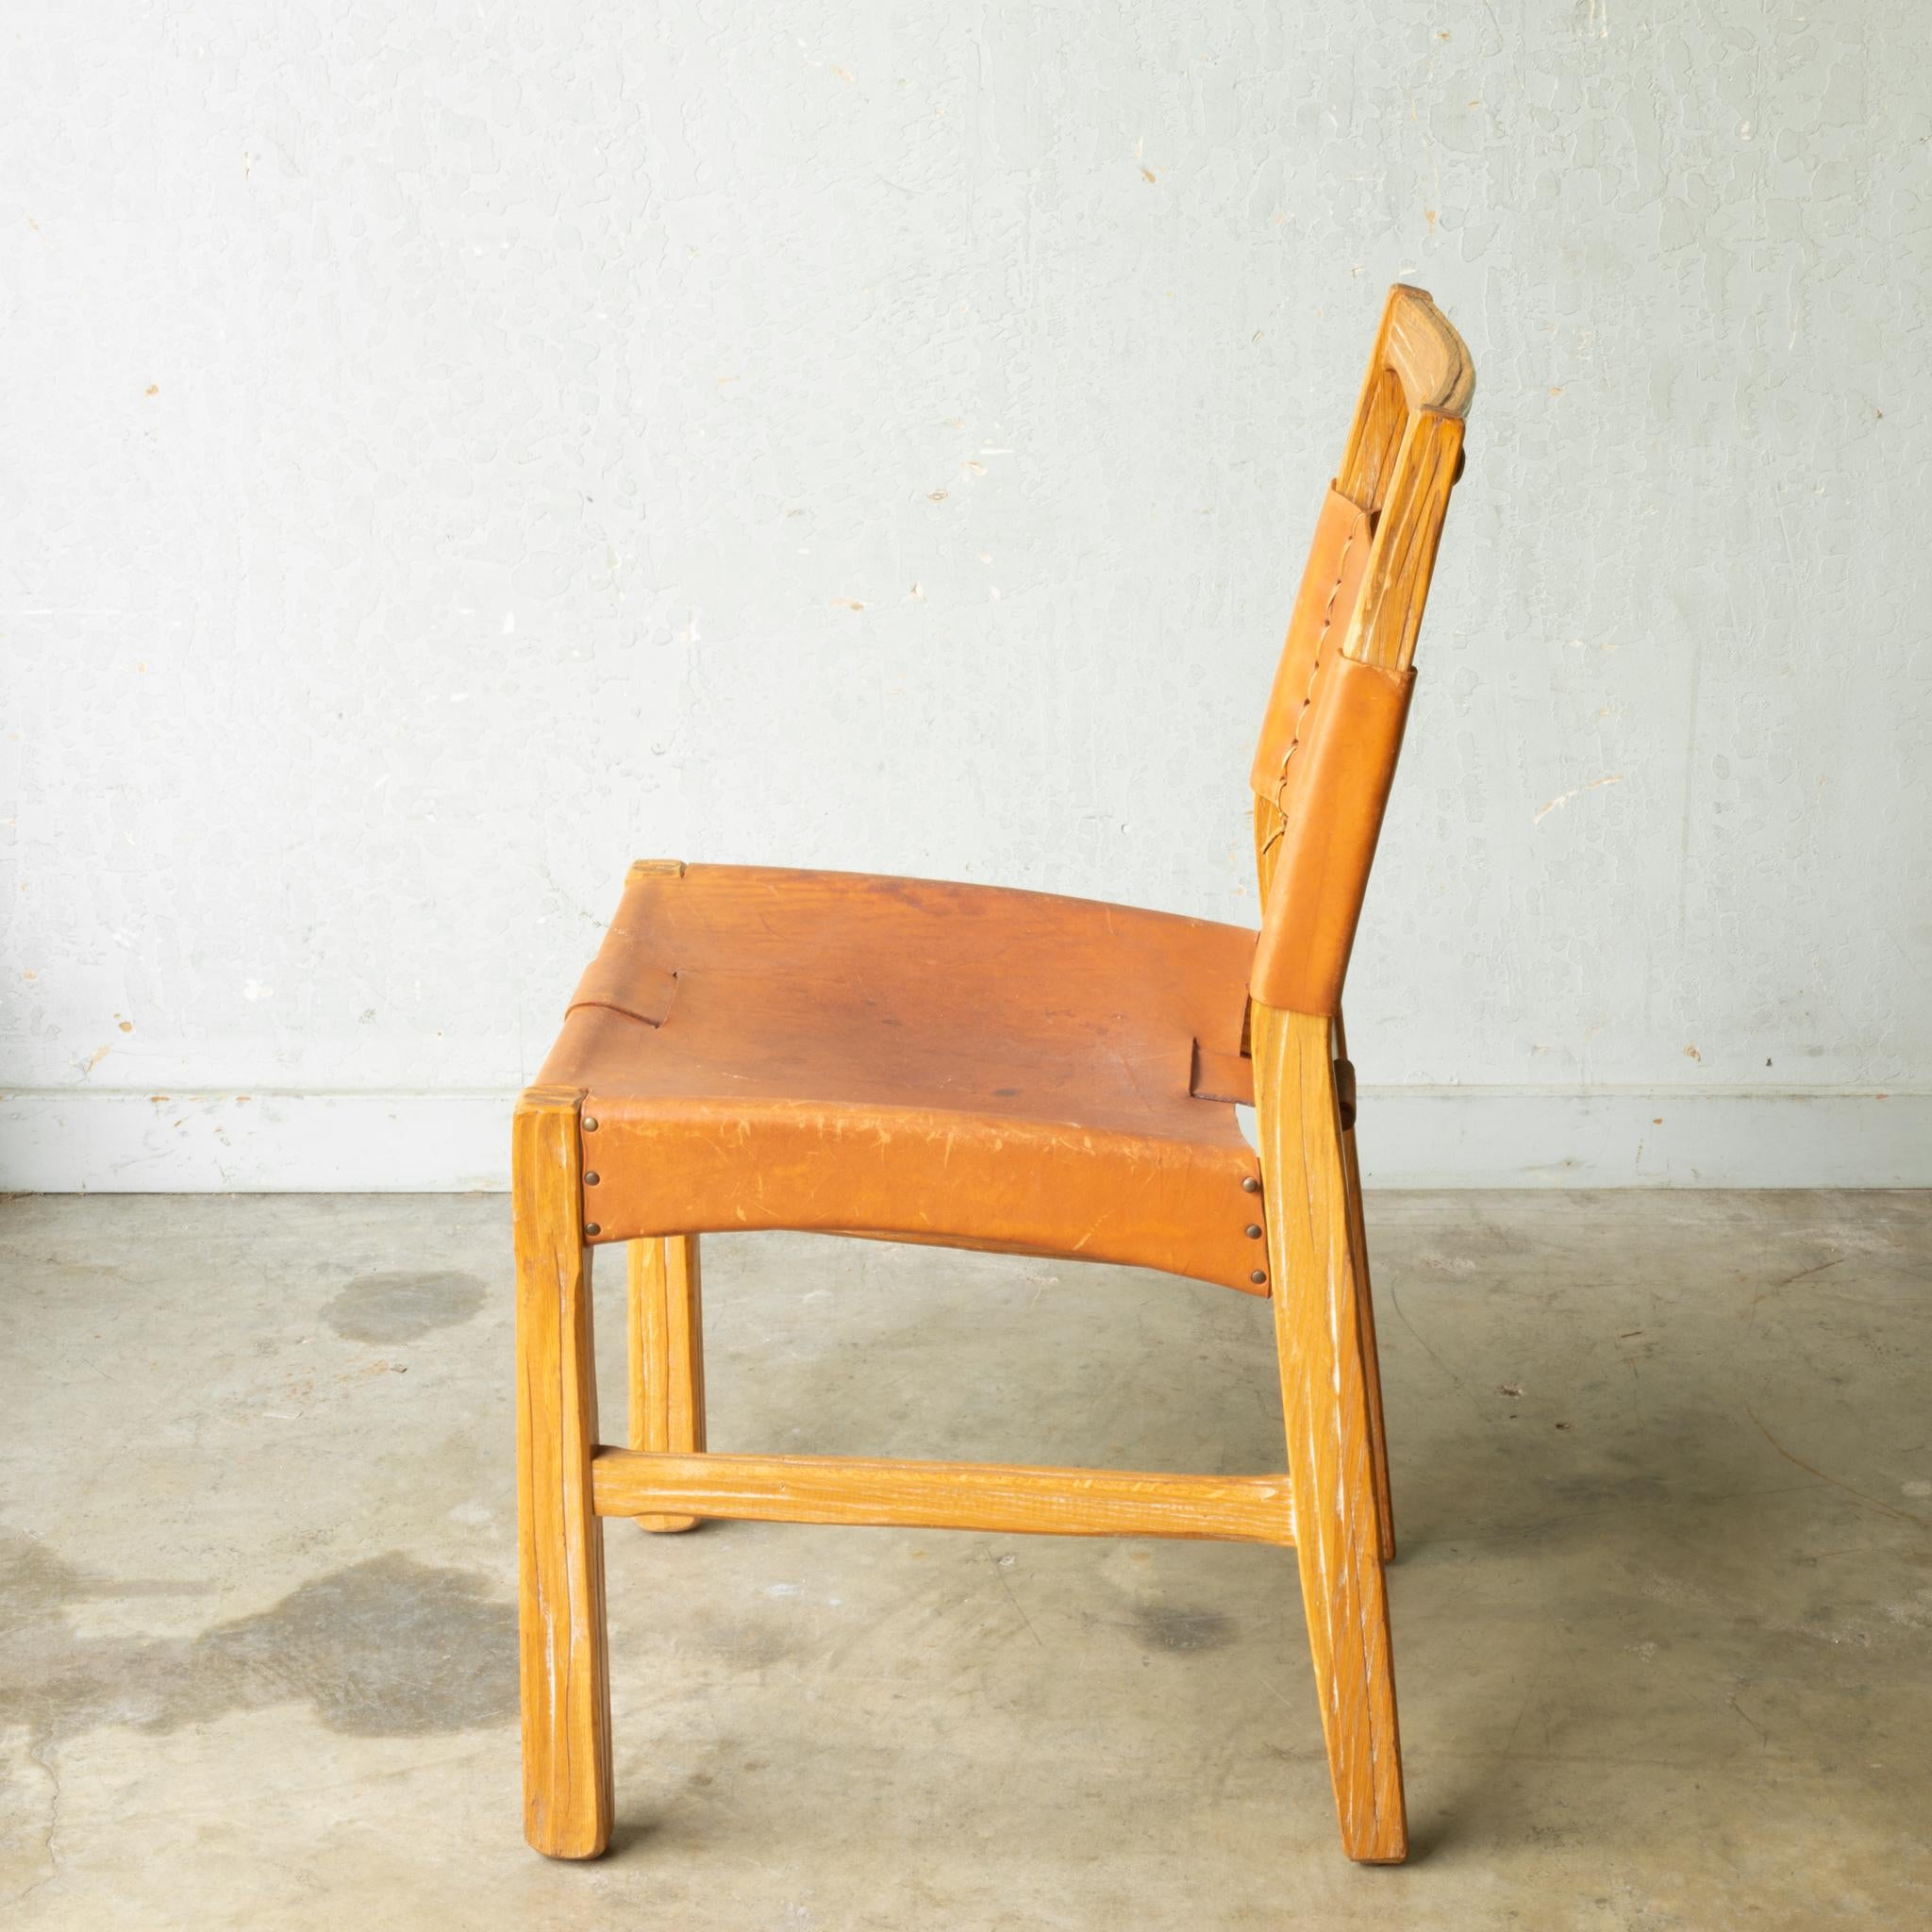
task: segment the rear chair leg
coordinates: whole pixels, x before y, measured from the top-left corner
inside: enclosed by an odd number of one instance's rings
[[[1297,1557],[1321,1710],[1344,1851],[1359,1862],[1400,1862],[1408,1849],[1374,1477],[1371,1416],[1329,1020],[1257,1006],[1252,1014],[1257,1123]]]
[[[700,1454],[706,1446],[699,1240],[693,1235],[639,1239],[628,1243],[629,1445],[636,1450]],[[643,1529],[659,1532],[690,1530],[701,1519],[680,1515],[643,1515],[635,1519]]]
[[[1371,1445],[1381,1557],[1385,1563],[1395,1560],[1396,1548],[1379,1363],[1356,1134],[1352,1124],[1342,1130],[1343,1163],[1363,1373],[1370,1420]],[[1338,1015],[1335,1033],[1335,1050],[1338,1060],[1347,1061],[1346,1040]]]
[[[550,1857],[578,1858],[598,1856],[608,1845],[613,1808],[603,1533],[593,1507],[590,1463],[598,1442],[590,1253],[583,1237],[579,1091],[534,1087],[522,1096],[514,1119],[512,1197],[517,1285],[516,1316],[521,1689],[525,1834],[532,1846]]]

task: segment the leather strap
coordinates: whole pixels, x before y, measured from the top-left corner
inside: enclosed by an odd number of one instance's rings
[[[1254,1103],[1254,1076],[1252,1060],[1244,1055],[1232,1055],[1206,1047],[1197,1039],[1193,1043],[1190,1092],[1193,1098],[1252,1107]]]
[[[1415,674],[1387,672],[1339,655],[1324,670],[1320,697],[1306,715],[1277,798],[1284,817],[1263,924],[1250,974],[1250,996],[1263,1005],[1307,1014],[1335,1015],[1401,743]]]
[[[1250,775],[1250,789],[1261,799],[1275,801],[1297,753],[1297,736],[1318,693],[1320,677],[1341,651],[1362,583],[1371,547],[1371,519],[1357,505],[1331,487],[1325,495],[1278,664]]]

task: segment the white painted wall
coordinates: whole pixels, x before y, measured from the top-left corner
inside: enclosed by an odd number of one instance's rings
[[[0,648],[6,653],[7,934],[0,1180],[47,1186],[469,1184],[501,1174],[500,1099],[532,1072],[633,856],[835,864],[1063,889],[1241,920],[1252,916],[1242,774],[1308,529],[1388,281],[1427,285],[1471,340],[1480,389],[1423,655],[1417,710],[1351,985],[1351,1037],[1365,1083],[1398,1089],[1385,1177],[1932,1180],[1926,891],[1928,286],[1932,198],[1922,21],[1909,4],[1360,6],[540,5],[400,8],[348,0],[146,6],[28,0],[0,67]]]

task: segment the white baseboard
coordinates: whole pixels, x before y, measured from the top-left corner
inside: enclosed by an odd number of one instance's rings
[[[1442,1087],[1363,1089],[1359,1141],[1367,1183],[1386,1187],[1477,1188],[1538,1187],[1910,1188],[1932,1186],[1932,1092],[1853,1093]],[[170,1096],[95,1089],[0,1093],[0,1190],[10,1191],[495,1191],[508,1187],[509,1092],[180,1094]]]
[[[158,1095],[117,1090],[25,1090],[0,1095],[0,1190],[42,1192],[493,1191],[507,1190],[512,1094],[500,1092],[393,1093],[192,1092]]]
[[[1419,1188],[1921,1188],[1932,1186],[1932,1091],[1857,1092],[1816,1091],[1472,1088],[1363,1088],[1357,1138],[1367,1185]]]

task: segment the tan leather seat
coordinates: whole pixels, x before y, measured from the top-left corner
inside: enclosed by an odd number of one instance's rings
[[[658,1234],[763,1227],[843,1231],[1136,1263],[1265,1293],[1267,1273],[1256,1160],[1228,1100],[1193,1097],[1237,1082],[1253,930],[1029,891],[846,874],[662,862],[633,867],[615,920],[577,991],[540,1083],[584,1090],[586,1213],[604,1241]]]

